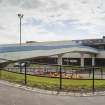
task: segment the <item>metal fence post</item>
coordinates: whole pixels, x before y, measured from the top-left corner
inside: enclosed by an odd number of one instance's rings
[[[25,76],[25,86],[27,83],[27,64],[25,62],[25,74],[24,72]]]
[[[94,95],[95,88],[94,77],[94,69],[96,68],[92,67],[93,71],[93,84],[92,89]]]
[[[61,91],[62,87],[62,68],[60,64],[60,86],[59,88]]]

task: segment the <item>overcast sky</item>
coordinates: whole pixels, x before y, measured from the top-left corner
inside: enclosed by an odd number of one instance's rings
[[[29,41],[29,40],[38,41],[44,41],[63,40],[79,39],[94,38],[101,38],[104,34],[105,36],[105,0],[0,0],[0,44],[9,43],[18,43],[19,41],[19,19],[17,15],[18,13],[22,13],[24,14],[24,18],[22,20],[22,42]]]

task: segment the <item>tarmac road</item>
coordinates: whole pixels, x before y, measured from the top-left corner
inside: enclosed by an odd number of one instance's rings
[[[12,87],[8,85],[0,83],[0,105],[105,105],[105,96],[101,96],[87,97],[77,97],[67,96],[51,95],[47,95],[38,93],[31,91],[29,91],[22,89],[14,87]]]

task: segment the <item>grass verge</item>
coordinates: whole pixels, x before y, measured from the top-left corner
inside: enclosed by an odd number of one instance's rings
[[[59,90],[59,78],[54,78],[40,77],[27,75],[27,84],[28,86],[41,88],[49,90]],[[92,80],[74,80],[66,79],[62,79],[62,91],[77,91],[79,92],[84,91],[88,92],[86,91],[91,91],[92,89]],[[19,83],[20,84],[24,84],[24,74],[19,74],[15,73],[2,70],[1,71],[1,79],[7,80],[11,82]],[[96,91],[99,90],[105,90],[105,80],[95,80],[95,87]]]

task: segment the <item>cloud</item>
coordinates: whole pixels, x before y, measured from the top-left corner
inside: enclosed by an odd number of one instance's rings
[[[0,24],[0,29],[1,31],[6,29],[5,28],[5,27],[1,25]]]
[[[17,13],[22,13],[24,14],[24,18],[22,20],[22,31],[23,43],[27,40],[43,41],[52,40],[63,40],[74,39],[93,38],[98,38],[105,34],[105,25],[103,24],[105,21],[105,1],[103,0],[0,0],[0,11],[1,9],[0,18],[0,43],[17,43],[19,38],[19,19],[17,15]]]
[[[44,5],[44,3],[39,0],[26,0],[19,6],[26,9],[30,9],[34,8],[35,9],[40,7]]]

